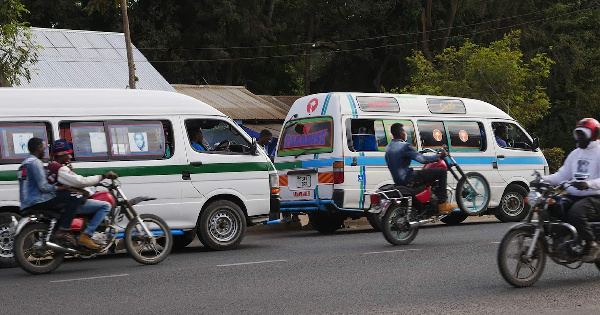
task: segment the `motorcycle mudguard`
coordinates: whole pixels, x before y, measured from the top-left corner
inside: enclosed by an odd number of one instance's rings
[[[415,197],[420,203],[424,204],[430,201],[431,199],[431,189],[432,188],[428,187],[426,189],[416,194]]]
[[[14,235],[18,235],[23,228],[27,225],[31,223],[34,223],[38,221],[38,218],[36,217],[23,217],[18,223],[15,229]]]

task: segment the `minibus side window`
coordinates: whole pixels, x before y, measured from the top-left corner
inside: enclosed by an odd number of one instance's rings
[[[415,149],[417,146],[415,134],[415,130],[413,122],[409,120],[383,120],[383,127],[385,131],[387,138],[387,143],[391,142],[393,138],[391,131],[391,126],[396,123],[401,123],[403,126],[403,128],[407,134],[407,143],[410,143]],[[385,145],[381,151],[385,151]]]
[[[531,150],[532,146],[532,142],[523,129],[518,126],[517,124],[505,122],[492,122],[492,128],[494,131],[494,137],[496,140],[496,145],[503,148],[508,149]]]
[[[28,148],[28,142],[31,138],[36,137],[41,139],[48,145],[44,156],[44,160],[49,159],[49,153],[48,146],[52,141],[49,123],[39,122],[26,122],[10,123],[2,122],[0,125],[0,164],[17,164],[21,162],[30,155]]]
[[[443,122],[427,121],[419,121],[418,124],[419,131],[422,147],[425,148],[437,149],[442,148],[442,146],[448,144],[447,136],[445,130]]]
[[[189,142],[192,149],[200,153],[225,154],[245,154],[250,152],[250,143],[242,135],[237,128],[227,121],[215,119],[188,119],[185,123]]]
[[[482,123],[470,121],[471,122],[463,121],[446,121],[444,123],[450,139],[450,150],[455,151],[473,152],[474,151],[486,151],[485,140],[485,133]]]
[[[164,125],[161,121],[110,121],[106,123],[108,131],[108,150],[111,160],[148,160],[161,159],[165,157],[167,153]]]
[[[66,140],[73,148],[72,161],[108,161],[108,150],[107,139],[104,122],[99,121],[97,122],[60,122],[59,129],[60,137]]]
[[[377,136],[379,132],[379,139],[382,139],[381,131],[382,131],[382,120],[362,119],[351,119],[350,122],[351,140],[349,143],[350,149],[357,152],[374,151],[378,151],[380,146]],[[387,140],[384,132],[383,137],[385,145],[387,145]]]

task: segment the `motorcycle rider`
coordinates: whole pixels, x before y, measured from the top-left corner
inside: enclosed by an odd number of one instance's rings
[[[407,133],[405,132],[401,123],[394,123],[391,127],[392,140],[385,150],[385,157],[386,163],[394,181],[395,185],[403,185],[412,184],[412,186],[417,186],[426,182],[438,180],[438,186],[435,192],[438,200],[438,214],[445,214],[457,208],[457,204],[450,204],[447,200],[447,193],[446,189],[447,177],[447,170],[440,168],[433,168],[414,171],[409,166],[412,160],[425,164],[436,162],[447,156],[446,150],[441,150],[436,156],[426,156],[421,154],[414,149],[411,144],[407,143]]]
[[[22,211],[32,207],[43,209],[63,208],[58,223],[58,228],[53,235],[53,239],[59,242],[63,242],[69,245],[75,245],[75,240],[70,232],[71,223],[75,215],[75,212],[82,201],[79,195],[72,193],[72,189],[66,186],[61,186],[50,183],[45,179],[46,171],[41,160],[44,156],[46,151],[46,146],[43,140],[39,138],[33,137],[28,142],[28,149],[31,155],[25,159],[20,166],[18,171],[20,204],[20,208]]]
[[[546,176],[542,176],[542,180],[554,185],[556,185],[563,181],[572,179],[575,173],[584,173],[589,175],[587,180],[572,183],[567,189],[567,197],[571,202],[572,206],[567,210],[567,222],[574,226],[578,232],[580,239],[585,241],[584,255],[582,259],[585,262],[594,262],[600,253],[600,248],[594,240],[594,236],[588,221],[600,221],[600,145],[598,141],[600,130],[600,124],[596,119],[590,118],[584,118],[578,122],[573,132],[576,142],[577,148],[570,153],[561,168],[554,174]]]
[[[47,178],[49,183],[52,184],[80,189],[79,192],[85,196],[89,196],[89,192],[82,189],[90,186],[94,186],[104,179],[116,179],[117,175],[114,172],[110,171],[102,175],[84,177],[74,172],[70,163],[71,159],[72,149],[69,143],[63,139],[59,139],[54,142],[52,152],[54,160],[48,164],[48,173]],[[111,209],[111,204],[105,201],[86,199],[84,203],[77,208],[76,214],[93,214],[86,227],[83,233],[81,233],[77,241],[77,244],[96,251],[102,247],[92,241],[91,237],[98,226]]]

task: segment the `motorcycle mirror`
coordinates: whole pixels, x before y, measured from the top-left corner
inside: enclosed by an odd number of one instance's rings
[[[533,139],[532,146],[532,150],[537,150],[539,147],[539,140],[537,137]]]
[[[255,155],[257,155],[257,142],[256,138],[252,138],[252,142],[250,148],[250,154]]]
[[[589,174],[585,173],[575,173],[573,177],[574,177],[575,180],[580,181],[584,181],[589,178]]]

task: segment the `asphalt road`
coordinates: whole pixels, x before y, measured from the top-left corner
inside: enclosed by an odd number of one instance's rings
[[[89,259],[70,259],[51,275],[31,276],[18,268],[0,269],[0,282],[2,289],[0,314],[34,314],[38,313],[73,314],[240,314],[508,314],[598,314],[600,309],[600,271],[591,263],[573,271],[548,261],[543,277],[532,288],[516,289],[504,282],[497,269],[495,256],[500,239],[511,225],[492,220],[486,222],[470,222],[454,227],[440,225],[423,227],[414,242],[407,246],[393,246],[388,244],[381,234],[368,229],[346,229],[325,237],[313,231],[293,231],[282,233],[265,233],[249,232],[238,250],[223,252],[212,252],[194,243],[183,252],[174,253],[164,262],[155,266],[140,266],[125,253]]]

